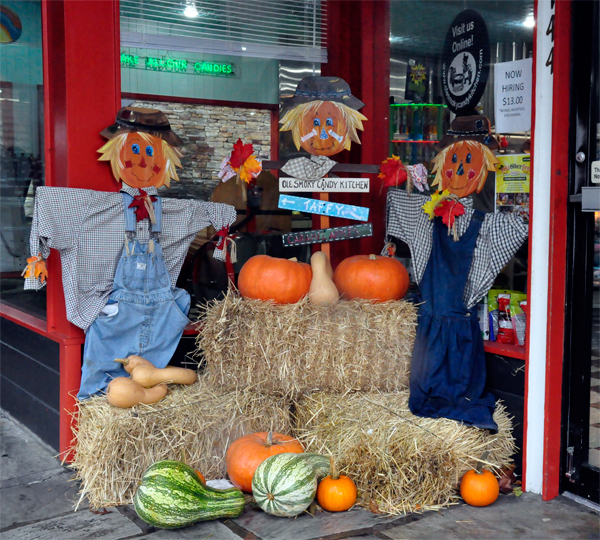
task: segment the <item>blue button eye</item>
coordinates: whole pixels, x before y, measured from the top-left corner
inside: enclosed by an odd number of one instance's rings
[[[315,118],[313,123],[315,127],[316,127],[321,125],[320,120],[321,119]]]
[[[326,123],[327,126],[333,126],[333,122],[332,118],[327,118]]]
[[[471,163],[472,158],[471,153],[468,153],[467,158],[466,156],[466,161],[467,163]]]
[[[452,161],[453,163],[457,163],[457,155],[455,154],[453,154]]]
[[[139,145],[134,143],[133,145],[132,143],[132,152],[135,154],[139,154],[140,150],[140,149]]]
[[[147,146],[146,149],[146,155],[151,157],[152,155],[153,157],[153,147],[151,146]]]

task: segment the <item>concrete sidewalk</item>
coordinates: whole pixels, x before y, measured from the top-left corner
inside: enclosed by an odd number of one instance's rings
[[[138,518],[132,507],[111,508],[105,513],[93,513],[83,504],[74,512],[78,488],[68,468],[62,467],[51,449],[25,428],[0,410],[0,539],[5,540],[116,540],[138,538],[150,540],[208,539],[215,540],[274,540],[353,539],[374,540],[435,539],[600,539],[599,513],[562,496],[544,503],[538,495],[525,494],[518,498],[512,495],[501,495],[497,502],[486,508],[476,508],[461,504],[443,511],[393,518],[381,518],[362,508],[355,508],[348,512],[335,514],[323,512],[313,516],[306,514],[294,519],[275,518],[257,510],[247,510],[239,519],[206,522],[178,530],[157,530],[147,525]]]

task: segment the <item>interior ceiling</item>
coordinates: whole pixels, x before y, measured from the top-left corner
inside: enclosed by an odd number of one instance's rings
[[[447,32],[454,18],[464,9],[472,9],[478,12],[486,22],[491,44],[519,42],[531,43],[533,39],[533,28],[524,26],[523,22],[527,19],[533,17],[533,0],[480,0],[476,1],[458,0],[391,0],[391,31],[390,38],[392,51],[408,52],[412,55],[437,55],[441,53]]]

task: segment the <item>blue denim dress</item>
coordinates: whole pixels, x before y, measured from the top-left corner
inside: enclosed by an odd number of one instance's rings
[[[419,320],[411,367],[409,408],[413,414],[426,417],[443,417],[481,428],[496,430],[497,426],[493,419],[495,401],[493,396],[484,390],[486,375],[484,348],[475,308],[467,309],[462,298],[471,265],[475,245],[485,214],[476,210],[465,233],[455,242],[440,217],[434,219],[432,251],[423,277],[419,285],[422,304],[419,308]]]
[[[184,330],[189,321],[188,316],[191,301],[188,293],[181,289],[173,288],[158,239],[161,228],[161,198],[154,202],[156,222],[152,227],[149,244],[142,245],[135,239],[136,223],[134,209],[129,207],[134,198],[123,192],[126,229],[126,241],[116,272],[112,292],[104,309],[88,329],[85,342],[81,384],[77,398],[81,400],[104,391],[112,378],[128,376],[122,364],[115,362],[115,358],[124,358],[133,354],[140,355],[159,368],[163,368],[170,362]]]

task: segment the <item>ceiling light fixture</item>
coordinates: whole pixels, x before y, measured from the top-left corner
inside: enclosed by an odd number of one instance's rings
[[[531,14],[523,21],[522,25],[528,28],[533,28],[535,25],[535,20],[533,14]]]
[[[186,17],[190,18],[194,18],[198,17],[199,13],[196,7],[195,2],[191,1],[187,1],[189,2],[186,2],[186,6],[183,13]]]
[[[241,48],[242,51],[246,51],[247,49],[247,47],[243,46]]]

